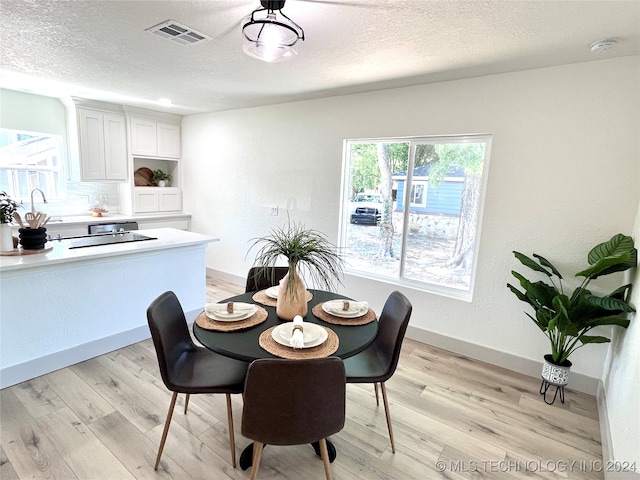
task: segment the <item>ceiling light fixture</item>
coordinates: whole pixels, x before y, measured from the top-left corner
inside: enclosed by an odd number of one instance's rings
[[[268,62],[280,62],[289,60],[297,55],[297,40],[304,40],[304,32],[302,28],[281,12],[286,0],[273,1],[269,0],[261,0],[262,7],[253,11],[247,23],[242,26],[243,39],[243,49],[246,54],[257,59]]]

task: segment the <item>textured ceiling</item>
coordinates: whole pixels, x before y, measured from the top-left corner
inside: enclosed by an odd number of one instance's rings
[[[248,57],[243,53],[239,21],[260,5],[258,0],[109,1],[105,0],[46,1],[37,0],[0,0],[0,86],[55,96],[73,95],[182,114],[256,106],[340,94],[366,91],[621,56],[640,54],[640,1],[537,1],[317,0],[288,0],[283,11],[306,31],[298,57],[288,63],[268,64]],[[211,36],[213,40],[185,48],[144,30],[171,19]],[[590,52],[590,43],[608,37],[619,39],[617,47],[596,56]],[[163,97],[173,100],[172,108],[163,108],[154,102]]]

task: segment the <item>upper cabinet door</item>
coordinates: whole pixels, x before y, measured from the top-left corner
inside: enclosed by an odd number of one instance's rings
[[[180,158],[181,153],[180,136],[180,127],[176,125],[157,123],[157,153],[159,157],[174,158]]]
[[[120,115],[104,114],[104,130],[105,152],[105,179],[110,180],[126,180],[128,176],[127,150],[126,137],[126,126],[125,117]]]
[[[79,180],[84,181],[114,180],[121,181],[126,181],[128,177],[128,168],[126,124],[125,116],[107,112],[102,112],[90,109],[78,108],[77,110],[80,174]]]
[[[154,157],[158,156],[157,143],[157,135],[156,122],[149,120],[138,118],[131,118],[131,150],[133,155],[149,156]]]
[[[104,152],[105,142],[104,138],[103,117],[101,113],[90,110],[78,109],[78,118],[81,172],[82,180],[88,181],[97,180],[103,180],[105,177],[105,162]]]

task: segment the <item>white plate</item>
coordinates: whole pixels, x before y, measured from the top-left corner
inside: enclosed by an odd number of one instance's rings
[[[277,299],[278,297],[279,286],[273,286],[271,287],[270,287],[265,290],[265,294],[269,297],[273,299]]]
[[[252,316],[256,311],[256,306],[252,304],[236,302],[234,304],[234,308],[239,308],[232,313],[228,313],[226,310],[226,304],[205,304],[205,313],[210,318],[217,321],[238,321],[246,319]]]
[[[354,318],[362,316],[366,314],[368,310],[368,307],[365,307],[356,309],[350,308],[347,312],[341,308],[330,308],[331,303],[327,306],[328,301],[322,304],[322,308],[325,312],[338,317],[347,318]]]
[[[320,345],[326,341],[328,337],[328,333],[325,328],[316,324],[305,322],[303,326],[304,345],[303,348],[310,348]],[[290,340],[293,327],[293,322],[286,323],[276,326],[272,331],[272,337],[277,343],[291,348]],[[314,339],[307,342],[307,335]]]

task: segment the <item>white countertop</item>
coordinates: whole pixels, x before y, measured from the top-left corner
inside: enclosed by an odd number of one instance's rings
[[[158,238],[155,240],[151,240],[73,249],[69,249],[70,240],[54,240],[45,244],[45,248],[54,247],[50,250],[39,254],[34,254],[14,256],[0,256],[0,272],[5,272],[38,267],[45,267],[74,262],[133,254],[152,251],[193,246],[217,242],[219,238],[172,228],[161,228],[157,229],[146,229],[139,232],[143,235]]]
[[[82,215],[64,216],[52,215],[52,219],[49,221],[48,226],[96,223],[113,223],[131,221],[158,220],[164,220],[176,218],[187,218],[191,215],[183,213],[147,215],[141,214],[135,215],[113,214],[109,213],[101,217],[95,217],[91,215]]]

